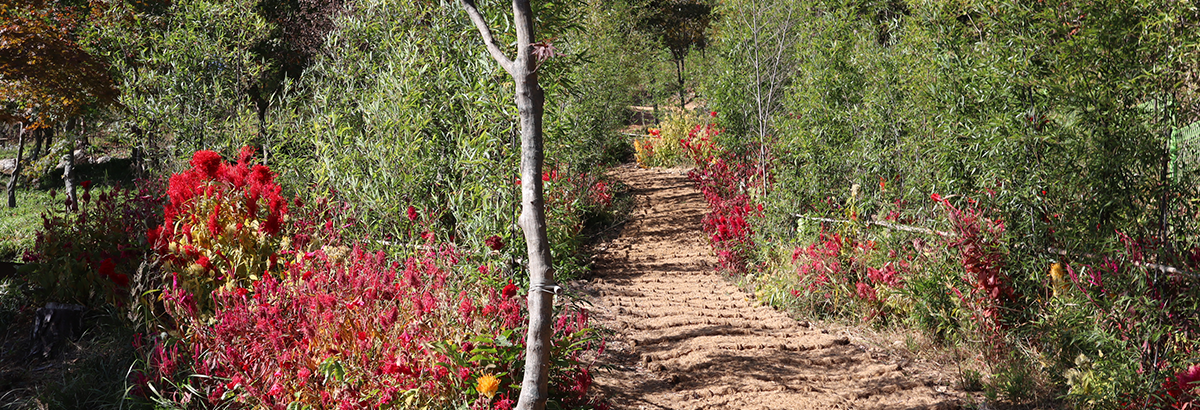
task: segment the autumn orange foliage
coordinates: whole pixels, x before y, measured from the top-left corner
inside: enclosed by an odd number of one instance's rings
[[[0,120],[26,122],[31,129],[48,125],[60,119],[76,115],[81,109],[92,104],[106,104],[115,103],[118,93],[106,64],[83,49],[76,40],[77,29],[87,17],[87,13],[79,8],[48,3],[43,0],[30,0],[18,2],[3,1],[0,5]]]

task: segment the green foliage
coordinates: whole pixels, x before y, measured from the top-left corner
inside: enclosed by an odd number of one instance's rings
[[[1200,269],[1197,169],[1193,125],[1198,120],[1192,74],[1200,63],[1197,9],[1168,2],[970,2],[813,0],[796,2],[730,2],[723,9],[714,60],[702,87],[727,128],[721,143],[733,149],[768,144],[776,181],[764,200],[768,211],[759,242],[810,241],[812,233],[796,232],[796,214],[914,225],[926,230],[951,231],[958,224],[938,211],[939,194],[960,205],[976,202],[979,218],[1003,224],[989,263],[970,263],[964,243],[920,233],[903,241],[885,240],[895,232],[871,234],[889,249],[918,254],[900,292],[905,320],[942,340],[981,349],[996,362],[984,382],[991,395],[1019,402],[1040,396],[1047,387],[1080,407],[1109,407],[1144,396],[1143,405],[1185,403],[1193,393],[1170,387],[1189,375],[1196,360],[1191,312],[1176,316],[1172,306],[1195,306],[1200,296],[1191,291],[1194,275],[1153,270],[1148,264],[1170,265],[1185,273]],[[973,295],[983,291],[963,270],[975,275],[987,265],[1013,293],[989,309]],[[1054,261],[1070,265],[1068,278],[1047,280],[1046,271]],[[994,326],[979,316],[996,308]],[[759,90],[782,89],[777,100]]]
[[[657,41],[672,54],[674,60],[683,60],[692,49],[702,49],[707,47],[709,41],[708,37],[709,27],[714,17],[713,6],[706,1],[688,0],[653,0],[645,5],[648,9],[647,14],[639,23],[642,30],[652,33],[657,37]]]
[[[510,227],[514,220],[518,194],[514,183],[518,147],[515,143],[516,114],[507,95],[511,93],[502,72],[474,41],[476,35],[455,4],[407,3],[368,1],[357,3],[335,21],[336,28],[326,40],[326,48],[339,52],[322,54],[295,84],[285,87],[284,106],[267,119],[283,180],[292,185],[333,187],[362,210],[372,232],[382,236],[395,236],[409,205],[443,218],[439,229],[476,242],[475,247],[482,248],[482,239],[496,233],[509,239],[518,237]]]
[[[517,115],[510,98],[512,83],[491,60],[457,3],[409,3],[379,0],[358,2],[337,18],[326,43],[326,50],[298,80],[285,84],[281,107],[268,116],[267,128],[283,180],[292,186],[331,186],[362,210],[370,234],[394,238],[409,205],[442,221],[436,229],[482,250],[482,240],[496,234],[514,245],[506,249],[515,260],[523,256],[522,238],[515,226],[519,194],[516,171],[519,158]],[[632,97],[624,86],[632,77],[621,62],[596,59],[600,53],[620,52],[624,27],[605,18],[620,6],[568,2],[540,12],[539,35],[546,39],[561,38],[554,46],[566,54],[550,58],[538,70],[547,96],[545,132],[548,168],[565,174],[562,197],[586,199],[597,172],[596,167],[613,144],[613,131],[620,123],[619,113]],[[553,254],[562,272],[576,271],[583,260],[576,260],[581,210],[572,200],[551,205],[565,208],[550,211]],[[487,12],[502,6],[486,2],[480,8],[499,20],[502,13]],[[594,27],[596,36],[585,39],[580,34],[583,26]],[[499,31],[500,43],[507,44],[513,34]],[[493,27],[509,27],[508,22],[491,21]],[[576,7],[587,12],[572,14]]]
[[[666,49],[670,54],[670,60],[675,64],[676,78],[675,88],[679,98],[680,110],[686,107],[686,75],[685,70],[688,56],[692,50],[703,50],[709,43],[710,24],[714,18],[713,7],[709,1],[701,0],[651,0],[645,3],[646,12],[639,21],[640,29],[654,37],[662,48]]]
[[[198,149],[217,149],[232,151],[237,147],[255,142],[259,131],[258,113],[250,98],[250,89],[269,67],[251,50],[269,34],[269,23],[255,11],[259,2],[250,0],[226,1],[189,0],[191,1],[135,3],[108,2],[94,12],[105,16],[87,33],[86,43],[109,60],[122,92],[118,100],[125,110],[118,118],[130,144],[142,147],[151,159],[174,158],[183,159]],[[176,164],[172,161],[158,165],[169,169]]]
[[[0,209],[0,253],[0,260],[7,261],[14,261],[19,260],[23,253],[33,247],[36,239],[36,231],[40,224],[40,215],[48,211],[50,207],[57,207],[56,201],[52,201],[48,191],[28,190],[18,190],[16,194],[19,207]]]

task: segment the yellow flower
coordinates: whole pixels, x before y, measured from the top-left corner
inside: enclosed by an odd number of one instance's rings
[[[1057,296],[1060,291],[1065,291],[1067,286],[1065,282],[1063,269],[1061,263],[1057,263],[1052,264],[1049,272],[1052,284],[1052,290],[1054,295]]]
[[[476,379],[477,385],[476,389],[479,393],[488,397],[489,400],[493,398],[500,384],[500,380],[491,374],[486,374]]]

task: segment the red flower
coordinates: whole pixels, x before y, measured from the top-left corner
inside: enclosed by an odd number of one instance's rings
[[[115,265],[111,258],[107,258],[101,261],[97,270],[102,275],[110,278],[114,275]]]
[[[501,400],[497,401],[493,408],[495,410],[511,410],[516,403],[510,399],[506,396],[502,396]]]
[[[89,180],[84,180],[86,181],[83,181],[79,184],[85,189],[89,189],[91,184],[91,181]]]
[[[497,251],[501,250],[505,245],[500,237],[496,235],[493,235],[485,240],[485,244],[491,249]]]
[[[1185,392],[1189,392],[1196,387],[1198,382],[1200,382],[1200,364],[1194,364],[1182,372],[1176,373],[1176,379],[1179,389]]]
[[[214,207],[208,218],[207,222],[207,226],[210,233],[214,239],[221,235],[221,231],[218,220],[218,207]]]
[[[222,159],[218,153],[212,151],[204,150],[195,153],[190,163],[195,169],[200,171],[210,179],[216,177],[220,168]]]
[[[243,146],[239,152],[239,165],[248,165],[249,161],[254,157],[255,151],[254,147],[248,146]]]
[[[507,299],[512,297],[516,295],[518,289],[515,285],[510,282],[510,283],[505,286],[502,290],[502,294],[503,298]]]
[[[857,295],[862,298],[871,301],[877,300],[876,292],[874,288],[862,282],[858,282],[856,285]]]
[[[110,277],[111,279],[118,287],[123,288],[127,288],[129,284],[129,277],[125,274],[117,273]]]
[[[269,396],[280,396],[284,394],[284,388],[280,383],[276,382],[269,389],[266,394]]]
[[[471,315],[474,311],[474,305],[472,300],[467,295],[466,291],[462,291],[460,294],[460,302],[459,306],[458,311],[464,320],[470,320]]]
[[[936,202],[942,202],[946,201],[939,195],[940,194],[935,193],[931,194],[931,199]]]
[[[407,216],[409,220],[414,222],[418,219],[419,215],[416,209],[416,208],[411,205],[407,208]]]
[[[711,113],[710,111],[710,116],[714,118],[717,117],[718,113],[716,111],[712,111]]]
[[[253,189],[262,189],[264,186],[272,184],[274,176],[270,169],[261,165],[256,165],[251,168],[250,179]]]

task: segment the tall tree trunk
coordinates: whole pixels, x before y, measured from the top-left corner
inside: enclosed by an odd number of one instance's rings
[[[9,208],[14,208],[17,206],[15,194],[16,184],[22,169],[22,162],[23,148],[25,140],[25,129],[24,124],[21,124],[18,133],[18,149],[15,167],[7,184],[7,204]]]
[[[538,82],[537,67],[538,62],[533,55],[534,32],[533,25],[534,16],[529,0],[512,0],[517,40],[516,60],[508,59],[493,37],[486,21],[477,9],[474,0],[461,0],[462,6],[478,30],[490,54],[512,77],[515,83],[515,102],[519,112],[521,128],[521,149],[522,209],[518,221],[526,240],[530,280],[528,299],[529,325],[526,340],[526,360],[521,390],[516,410],[544,410],[548,397],[548,382],[552,308],[554,295],[559,289],[555,281],[544,211],[543,185],[541,177],[544,158],[542,128],[544,105],[544,93]]]
[[[684,67],[685,62],[683,58],[679,58],[676,62],[678,85],[679,83],[679,97],[681,110],[686,111],[685,104],[686,106],[685,95],[685,72],[684,74],[685,65]]]

